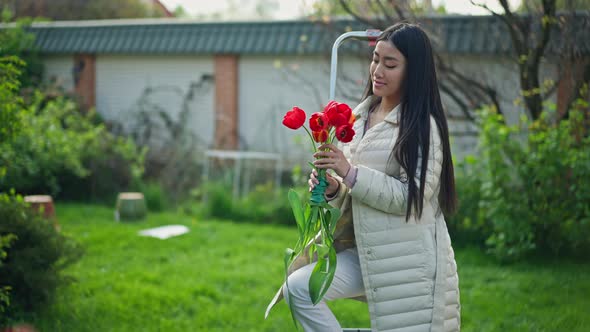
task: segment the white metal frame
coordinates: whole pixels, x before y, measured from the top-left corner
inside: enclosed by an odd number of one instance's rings
[[[335,96],[336,83],[337,73],[338,51],[339,46],[343,43],[343,41],[350,38],[354,38],[367,39],[371,44],[378,38],[381,33],[380,30],[369,29],[364,31],[351,31],[343,34],[338,37],[334,43],[332,48],[331,57],[330,82],[329,100],[334,100]]]

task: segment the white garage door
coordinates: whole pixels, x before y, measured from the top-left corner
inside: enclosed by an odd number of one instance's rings
[[[135,120],[138,113],[143,111],[160,118],[159,113],[165,113],[172,123],[186,124],[198,138],[205,147],[212,146],[214,131],[214,104],[213,57],[175,56],[168,56],[98,55],[96,62],[96,109],[106,120],[125,124]],[[185,118],[180,118],[185,104],[188,111]]]

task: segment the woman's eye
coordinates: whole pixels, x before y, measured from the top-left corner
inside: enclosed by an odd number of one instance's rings
[[[396,66],[386,66],[387,68],[392,69],[396,68]]]

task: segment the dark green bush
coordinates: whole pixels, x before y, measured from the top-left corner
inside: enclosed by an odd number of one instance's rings
[[[143,156],[145,152],[140,151],[131,140],[111,135],[93,112],[81,113],[74,102],[62,97],[49,101],[39,92],[34,103],[18,113],[23,127],[21,131],[12,142],[0,142],[0,163],[6,166],[6,175],[0,182],[0,191],[6,191],[13,188],[20,193],[43,193],[55,195],[61,194],[68,198],[92,198],[107,194],[115,195],[118,190],[129,186],[134,178],[139,178],[143,170]]]
[[[22,99],[18,96],[18,92],[20,85],[18,78],[21,72],[21,69],[24,64],[19,58],[12,56],[7,57],[0,57],[0,138],[0,142],[4,142],[13,139],[22,127],[18,115],[19,110],[22,108]]]
[[[481,187],[482,183],[481,170],[477,165],[478,161],[474,156],[468,156],[455,166],[455,181],[457,193],[459,200],[458,209],[455,214],[447,218],[447,223],[449,231],[454,243],[462,245],[483,245],[491,230],[489,223],[487,223],[485,218],[481,215],[482,211],[479,207],[481,200]]]
[[[43,62],[39,53],[34,47],[35,41],[34,34],[24,30],[32,24],[32,19],[20,19],[12,23],[13,27],[3,27],[0,31],[0,57],[13,56],[20,58],[23,62],[21,69],[16,77],[19,82],[19,89],[28,90],[38,87],[42,81],[44,69]],[[8,24],[14,20],[12,14],[6,11],[1,11],[0,23]]]
[[[10,245],[15,238],[15,234],[8,234],[4,235],[0,235],[0,270],[2,267],[3,263],[7,256],[7,251]],[[0,314],[3,314],[6,310],[6,309],[10,304],[10,287],[1,283],[0,284]]]
[[[6,255],[1,261],[0,270],[0,287],[11,287],[8,294],[9,304],[8,309],[0,318],[0,326],[20,312],[31,312],[50,302],[57,288],[72,280],[62,273],[66,267],[79,260],[82,254],[82,249],[74,240],[55,230],[51,222],[40,217],[38,213],[32,211],[19,195],[0,193],[0,238],[12,237],[9,246],[2,248]]]
[[[588,104],[580,99],[569,113],[569,118],[557,122],[553,120],[554,108],[549,106],[540,119],[533,121],[522,119],[520,126],[507,126],[501,116],[492,109],[486,109],[481,112],[481,129],[479,147],[479,156],[466,163],[463,170],[458,171],[457,182],[459,198],[462,203],[458,215],[449,219],[450,229],[458,234],[469,234],[477,239],[486,238],[485,243],[493,254],[503,260],[514,260],[533,252],[554,255],[563,254],[583,256],[590,248],[590,187],[586,185],[590,176],[590,138],[588,134]]]
[[[143,193],[146,203],[149,212],[160,212],[165,210],[169,208],[171,203],[169,198],[162,186],[158,182],[154,181],[141,181],[133,187],[133,190]]]
[[[201,213],[208,217],[227,219],[238,221],[272,224],[295,225],[295,221],[289,204],[287,199],[287,195],[289,188],[281,188],[277,190],[270,182],[255,186],[253,190],[246,195],[238,198],[234,200],[231,187],[220,182],[210,182],[201,186],[197,191],[193,191],[193,198],[199,201],[202,208]]]

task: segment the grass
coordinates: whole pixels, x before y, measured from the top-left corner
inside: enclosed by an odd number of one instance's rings
[[[147,220],[139,223],[114,223],[112,209],[90,205],[57,205],[58,218],[64,232],[78,239],[86,247],[86,254],[80,262],[67,271],[78,281],[60,290],[55,303],[26,318],[42,332],[78,331],[294,331],[288,310],[283,302],[275,308],[267,320],[263,319],[264,310],[282,280],[282,257],[284,249],[291,245],[296,235],[296,229],[277,226],[235,223],[216,220],[199,220],[169,212],[151,214]],[[558,260],[542,260],[505,266],[499,265],[476,249],[456,249],[460,278],[463,331],[587,331],[590,321],[587,310],[590,306],[590,265]],[[344,327],[369,327],[369,320],[366,304],[349,300],[339,300],[330,304]],[[191,229],[190,233],[166,240],[136,236],[139,230],[166,224],[183,224]]]

